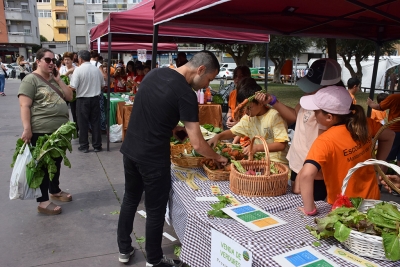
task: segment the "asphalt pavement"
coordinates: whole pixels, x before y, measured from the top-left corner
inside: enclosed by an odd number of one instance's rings
[[[78,151],[78,140],[72,140],[73,152],[66,155],[71,162],[72,168],[61,166],[60,187],[63,191],[71,193],[73,198],[72,202],[54,202],[62,207],[62,214],[54,216],[38,214],[36,200],[9,200],[9,183],[12,171],[10,166],[16,142],[22,133],[19,105],[17,94],[20,82],[16,79],[7,79],[5,90],[6,96],[0,96],[0,170],[1,175],[0,190],[0,209],[2,214],[0,218],[0,267],[52,266],[65,267],[75,266],[96,267],[125,266],[118,261],[117,230],[118,215],[124,192],[124,181],[122,155],[119,151],[121,143],[111,143],[109,152],[105,151],[107,138],[103,134],[103,152],[94,153],[92,146],[90,153],[86,154]],[[144,248],[145,243],[138,244],[135,240],[145,236],[145,219],[137,213],[134,225],[133,244],[138,250],[127,266],[145,266],[146,262]],[[163,237],[163,250],[167,256],[176,258],[173,253],[175,245],[180,245],[178,241],[173,242]],[[173,228],[165,224],[164,231],[176,238]],[[137,210],[145,210],[143,201]]]
[[[123,266],[118,260],[118,250],[116,238],[118,215],[124,191],[124,180],[122,160],[122,154],[118,151],[122,143],[110,143],[110,152],[104,151],[95,154],[92,147],[90,153],[84,154],[78,151],[78,140],[72,140],[73,153],[66,153],[72,164],[72,168],[61,166],[60,187],[63,191],[71,193],[73,197],[73,202],[54,202],[63,208],[62,214],[55,216],[48,216],[37,213],[37,204],[35,200],[9,200],[9,182],[12,171],[10,166],[16,141],[22,133],[22,127],[17,94],[20,81],[16,79],[7,79],[6,83],[5,96],[0,96],[0,171],[1,175],[0,190],[0,209],[2,214],[0,218],[0,267],[50,266],[67,267],[71,266],[102,267]],[[132,266],[145,266],[144,243],[133,243],[138,249],[135,256],[127,265]],[[145,218],[137,214],[134,226],[133,240],[140,239],[145,235]],[[163,237],[163,245],[164,253],[170,257],[175,257],[173,253],[175,245],[180,245],[178,240],[173,242]],[[399,202],[400,198],[383,192],[382,199],[387,200],[393,200]],[[164,231],[176,238],[173,228],[165,224]],[[145,210],[143,201],[137,210]],[[106,149],[106,140],[103,134],[103,148]]]

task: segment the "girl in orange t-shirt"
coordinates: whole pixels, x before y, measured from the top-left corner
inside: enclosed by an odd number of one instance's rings
[[[349,169],[353,167],[359,162],[363,162],[371,157],[372,147],[371,139],[380,128],[380,124],[366,118],[364,110],[361,106],[352,104],[352,100],[345,87],[335,86],[329,86],[319,90],[316,94],[302,97],[299,102],[305,110],[314,110],[316,118],[318,123],[327,127],[326,131],[315,140],[297,177],[299,184],[304,207],[300,208],[306,215],[315,215],[317,212],[313,196],[314,184],[318,171],[321,170],[327,191],[327,202],[333,204],[337,197],[341,192],[342,183]],[[349,197],[359,197],[373,199],[381,199],[376,174],[373,166],[367,166],[359,169],[350,178],[345,195]],[[394,139],[394,132],[386,128],[379,136],[379,147],[376,155],[377,159],[385,160],[389,152]]]
[[[127,91],[126,87],[127,77],[125,70],[122,64],[119,63],[117,66],[114,76],[115,82],[114,81],[115,92],[125,92]]]

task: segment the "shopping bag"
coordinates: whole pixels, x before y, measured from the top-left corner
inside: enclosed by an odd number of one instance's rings
[[[29,147],[29,145],[24,144],[21,149],[17,157],[13,170],[10,181],[10,191],[9,196],[11,200],[16,199],[23,199],[21,200],[30,199],[35,199],[42,196],[41,192],[39,188],[34,189],[29,187],[27,180],[27,170],[26,165],[31,161],[32,157]]]
[[[110,142],[114,142],[112,143],[118,142],[122,142],[122,125],[115,124],[110,126],[110,135],[109,133],[110,138]]]

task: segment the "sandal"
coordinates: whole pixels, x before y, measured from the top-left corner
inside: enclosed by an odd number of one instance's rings
[[[62,211],[61,206],[59,210],[55,210],[56,207],[58,206],[51,202],[50,203],[46,208],[41,208],[43,207],[38,206],[38,212],[41,213],[49,215],[57,215],[61,213]]]
[[[67,196],[71,194],[61,191],[59,193],[55,194],[54,195],[50,194],[51,199],[56,200],[58,200],[64,202],[68,202],[72,201],[72,196]]]
[[[1,93],[2,96],[6,96],[6,94],[5,93]]]

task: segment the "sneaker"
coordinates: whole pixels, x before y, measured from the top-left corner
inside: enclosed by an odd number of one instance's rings
[[[89,153],[89,149],[87,148],[82,147],[78,147],[78,150],[84,153]]]
[[[175,260],[170,258],[168,258],[164,255],[163,257],[158,264],[151,264],[147,262],[146,263],[146,267],[181,267],[183,266],[183,262],[179,260]]]
[[[135,248],[133,248],[132,252],[131,252],[127,254],[125,254],[119,253],[119,262],[125,263],[129,262],[130,257],[134,255],[135,253]]]
[[[94,148],[94,152],[101,152],[102,151],[102,147],[98,147],[100,148]]]

